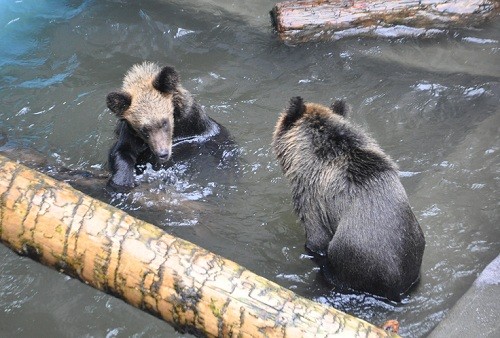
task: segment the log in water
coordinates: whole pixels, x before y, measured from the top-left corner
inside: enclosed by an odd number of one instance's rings
[[[117,296],[130,304],[162,318],[179,330],[210,337],[315,337],[338,336],[387,337],[391,334],[366,322],[327,306],[305,299],[284,288],[249,271],[237,264],[179,238],[169,235],[159,228],[133,217],[120,210],[86,195],[61,182],[0,156],[0,240],[13,250],[70,275],[96,288]]]
[[[393,0],[389,1],[375,0],[360,1],[348,0],[303,0],[299,1],[284,1],[276,4],[271,13],[272,21],[280,39],[285,42],[293,44],[311,41],[338,39],[348,36],[361,35],[380,35],[392,37],[430,35],[447,28],[474,26],[480,24],[493,15],[497,14],[500,6],[498,1],[492,0]]]

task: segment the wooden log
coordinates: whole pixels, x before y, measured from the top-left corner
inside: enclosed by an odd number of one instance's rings
[[[85,195],[70,186],[0,156],[0,240],[14,251],[64,272],[96,288],[114,295],[171,323],[175,328],[201,336],[216,337],[322,337],[331,336],[354,337],[385,337],[394,335],[361,320],[332,308],[306,299],[259,276],[232,262],[184,240],[172,236],[152,225],[134,218],[122,211]]]
[[[292,44],[311,41],[339,39],[343,37],[357,35],[379,35],[394,37],[409,35],[418,35],[431,34],[445,28],[472,26],[478,25],[491,16],[497,14],[500,6],[498,0],[391,0],[387,1],[379,0],[366,0],[362,1],[348,0],[294,0],[277,3],[271,12],[272,23],[282,41]]]

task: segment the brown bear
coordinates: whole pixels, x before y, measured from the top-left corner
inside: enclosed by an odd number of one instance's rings
[[[382,150],[376,142],[363,131],[350,123],[346,118],[346,108],[343,101],[337,101],[330,107],[312,103],[305,103],[301,97],[295,97],[279,118],[273,136],[273,148],[284,174],[291,182],[294,208],[306,230],[306,248],[319,255],[326,255],[333,282],[349,288],[381,296],[396,301],[418,281],[425,244],[424,236],[419,224],[411,209],[406,193],[399,179],[397,166]]]
[[[173,67],[167,66],[160,68],[156,63],[146,62],[133,66],[125,75],[121,91],[108,93],[106,101],[108,108],[119,118],[116,129],[117,140],[110,150],[109,161],[111,176],[107,185],[115,191],[128,191],[134,187],[136,170],[140,170],[140,166],[150,162],[157,169],[161,166],[168,166],[167,162],[178,160],[205,151],[212,155],[222,157],[224,153],[223,147],[232,143],[228,130],[208,116],[202,107],[196,102],[192,96],[180,83],[179,75]]]

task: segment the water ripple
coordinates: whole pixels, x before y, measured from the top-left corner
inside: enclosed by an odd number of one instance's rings
[[[62,72],[58,72],[48,78],[36,78],[31,80],[25,81],[18,85],[19,87],[24,88],[42,88],[46,87],[63,82],[67,78],[72,75],[74,71],[78,68],[79,64],[76,54],[73,54],[67,61],[63,63],[65,66]]]

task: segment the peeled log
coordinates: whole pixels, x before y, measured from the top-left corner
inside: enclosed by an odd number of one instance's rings
[[[489,17],[497,13],[500,6],[498,0],[391,0],[387,1],[375,0],[356,1],[352,0],[294,0],[277,3],[271,12],[272,21],[280,39],[285,42],[293,44],[310,41],[339,39],[346,36],[363,35],[371,35],[396,37],[409,35],[416,36],[435,33],[440,29],[456,27],[474,26],[483,22]]]
[[[184,240],[172,236],[152,225],[134,218],[122,211],[85,195],[70,186],[0,156],[0,238],[3,243],[19,254],[28,256],[42,263],[64,272],[98,289],[114,295],[171,323],[175,328],[202,336],[215,337],[315,337],[338,336],[385,337],[393,335],[366,322],[327,306],[305,299],[282,287],[257,275],[234,263]]]

